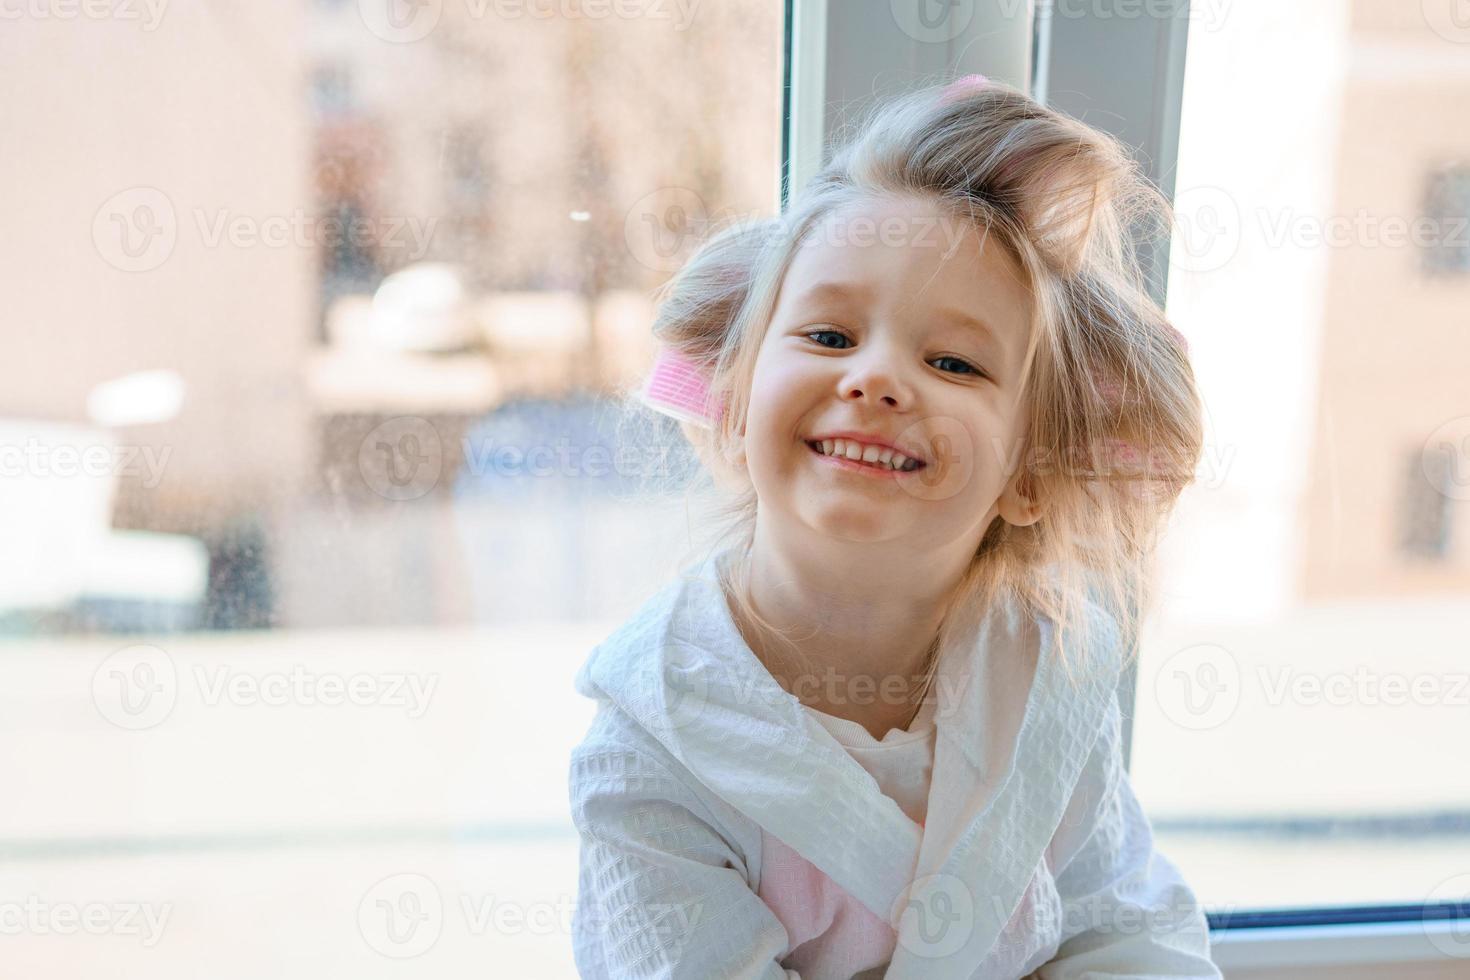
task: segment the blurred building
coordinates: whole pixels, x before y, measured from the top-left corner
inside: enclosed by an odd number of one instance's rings
[[[8,144],[78,147],[84,152],[6,154],[0,164],[11,226],[31,230],[0,245],[13,278],[2,325],[26,368],[0,390],[0,417],[89,424],[88,397],[101,383],[162,367],[178,372],[185,395],[173,418],[108,431],[108,442],[169,452],[161,481],[120,471],[108,498],[114,528],[177,533],[205,541],[210,555],[208,626],[464,622],[475,615],[461,535],[450,516],[466,436],[478,421],[517,401],[609,395],[634,383],[649,360],[650,293],[678,263],[673,251],[652,262],[628,233],[663,235],[686,255],[718,215],[759,216],[775,211],[779,145],[780,11],[747,0],[704,11],[687,29],[658,19],[500,17],[501,5],[443,5],[428,36],[406,41],[346,0],[274,1],[238,10],[213,4],[168,9],[163,29],[39,18],[15,20],[0,39],[4,76],[16,98],[0,125]],[[438,441],[437,479],[416,499],[385,497],[374,467],[412,441],[382,440],[380,427],[404,416],[424,421]],[[570,423],[539,409],[545,442]],[[664,206],[690,197],[707,204],[702,215]]]
[[[1300,573],[1301,593],[1312,599],[1465,594],[1470,584],[1470,475],[1461,470],[1470,454],[1466,367],[1470,362],[1470,146],[1470,23],[1457,39],[1424,29],[1433,5],[1358,0],[1353,9],[1349,70],[1341,97],[1341,129],[1336,152],[1332,214],[1359,227],[1351,247],[1330,247],[1310,482],[1303,503],[1304,560]],[[1415,221],[1430,230],[1423,245],[1411,239]]]

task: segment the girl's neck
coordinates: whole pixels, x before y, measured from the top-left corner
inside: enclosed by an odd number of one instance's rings
[[[923,562],[932,579],[874,560],[815,564],[765,538],[758,523],[743,577],[736,578],[763,623],[747,621],[736,602],[737,621],[747,644],[785,690],[810,707],[863,725],[879,740],[892,728],[906,729],[917,715],[931,675],[939,630],[955,584],[954,576],[935,574],[936,564]],[[852,574],[855,563],[867,573]]]

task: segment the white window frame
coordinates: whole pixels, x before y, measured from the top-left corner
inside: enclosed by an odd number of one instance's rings
[[[893,87],[944,71],[978,72],[1032,92],[1038,99],[1118,136],[1134,148],[1149,177],[1172,199],[1182,97],[1189,0],[1173,0],[1178,17],[1073,16],[1052,16],[1052,0],[910,0],[948,18],[923,39],[903,30],[893,12],[897,3],[856,3],[833,0],[786,0],[790,45],[783,140],[789,180],[780,182],[780,207],[817,172],[845,120]],[[1211,933],[1214,958],[1227,977],[1287,978],[1300,970],[1332,969],[1342,976],[1388,976],[1396,965],[1414,969],[1415,978],[1464,977],[1466,958],[1447,954],[1445,946],[1467,929],[1466,919],[1420,919],[1264,927],[1214,926]],[[1155,251],[1143,250],[1152,294],[1162,307],[1167,283],[1167,240]],[[1136,665],[1130,666],[1119,687],[1125,726],[1125,763],[1131,759],[1131,726],[1137,680]]]

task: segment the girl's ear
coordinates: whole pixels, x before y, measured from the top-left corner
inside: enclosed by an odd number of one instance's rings
[[[1028,526],[1037,522],[1042,516],[1044,509],[1040,501],[1032,500],[1019,489],[1025,476],[1025,469],[1020,469],[1007,484],[996,504],[998,513],[1006,522],[1015,526]]]

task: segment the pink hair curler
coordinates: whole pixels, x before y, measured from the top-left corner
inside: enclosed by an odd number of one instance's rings
[[[723,415],[724,406],[712,404],[708,380],[702,365],[670,348],[662,347],[656,357],[654,366],[637,396],[642,403],[655,411],[701,427],[713,428]]]
[[[991,83],[987,76],[977,73],[973,73],[961,77],[944,89],[940,98],[940,105],[947,104],[973,91],[983,88]]]

